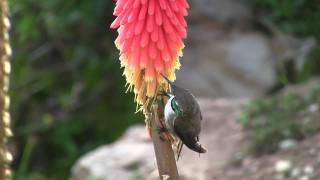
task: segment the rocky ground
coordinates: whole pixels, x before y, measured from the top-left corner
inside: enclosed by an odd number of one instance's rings
[[[241,145],[243,144],[244,134],[239,124],[235,121],[239,114],[241,105],[244,103],[244,100],[233,100],[221,99],[217,100],[201,99],[200,102],[204,117],[203,128],[201,137],[201,143],[208,149],[208,153],[200,156],[186,148],[183,149],[181,158],[178,162],[178,166],[182,179],[208,179],[209,175],[215,175],[219,176],[233,155],[241,151]],[[94,177],[110,180],[115,178],[120,179],[157,179],[157,174],[153,151],[153,146],[146,134],[144,127],[132,127],[126,132],[122,138],[113,144],[102,147],[81,158],[72,170],[72,179],[77,180],[87,180]]]
[[[284,180],[308,180],[320,178],[320,134],[319,134],[300,142],[289,140],[282,142],[282,146],[281,150],[273,154],[260,157],[255,157],[246,153],[246,150],[250,141],[247,130],[243,129],[237,120],[239,117],[242,107],[246,100],[240,99],[218,99],[214,100],[210,99],[201,99],[200,104],[202,108],[204,116],[203,129],[201,136],[201,143],[208,149],[208,153],[200,156],[184,147],[182,154],[182,158],[178,161],[178,167],[181,179],[192,180],[271,180],[275,179]],[[79,160],[72,170],[72,179],[77,180],[100,179],[106,180],[121,179],[125,180],[144,179],[148,180],[153,179],[157,179],[157,173],[152,144],[146,134],[144,127],[140,126],[131,127],[116,143],[104,146],[86,155]],[[320,117],[319,107],[313,112],[315,116]]]

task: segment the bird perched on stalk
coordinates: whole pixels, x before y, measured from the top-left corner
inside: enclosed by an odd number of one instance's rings
[[[178,145],[178,158],[179,158],[183,144],[184,144],[190,149],[196,152],[201,153],[205,153],[206,149],[199,143],[199,136],[201,129],[201,125],[202,117],[200,107],[194,96],[187,90],[176,85],[174,83],[164,76],[163,76],[170,85],[171,87],[171,93],[163,93],[170,98],[169,99],[166,104],[164,109],[165,123],[167,129],[173,136],[178,138],[180,141]]]

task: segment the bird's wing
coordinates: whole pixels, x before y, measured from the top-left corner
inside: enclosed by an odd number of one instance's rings
[[[183,143],[184,144],[189,148],[194,151],[201,153],[207,152],[206,151],[197,141],[195,136],[194,138],[194,133],[192,127],[187,123],[185,123],[183,119],[177,118],[176,119],[173,126],[175,134],[176,134]]]

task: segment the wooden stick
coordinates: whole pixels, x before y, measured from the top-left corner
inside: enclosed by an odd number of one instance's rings
[[[167,141],[162,140],[157,129],[158,127],[156,122],[160,122],[160,118],[158,114],[158,111],[163,112],[163,106],[155,105],[153,105],[152,110],[152,115],[150,120],[151,122],[151,135],[154,147],[155,154],[158,168],[159,176],[161,180],[179,180],[179,176],[178,172],[174,155],[171,144]]]

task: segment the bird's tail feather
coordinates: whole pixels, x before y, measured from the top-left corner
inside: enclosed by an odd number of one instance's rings
[[[201,153],[205,153],[208,151],[194,138],[181,138],[181,141],[190,149],[196,152]]]

